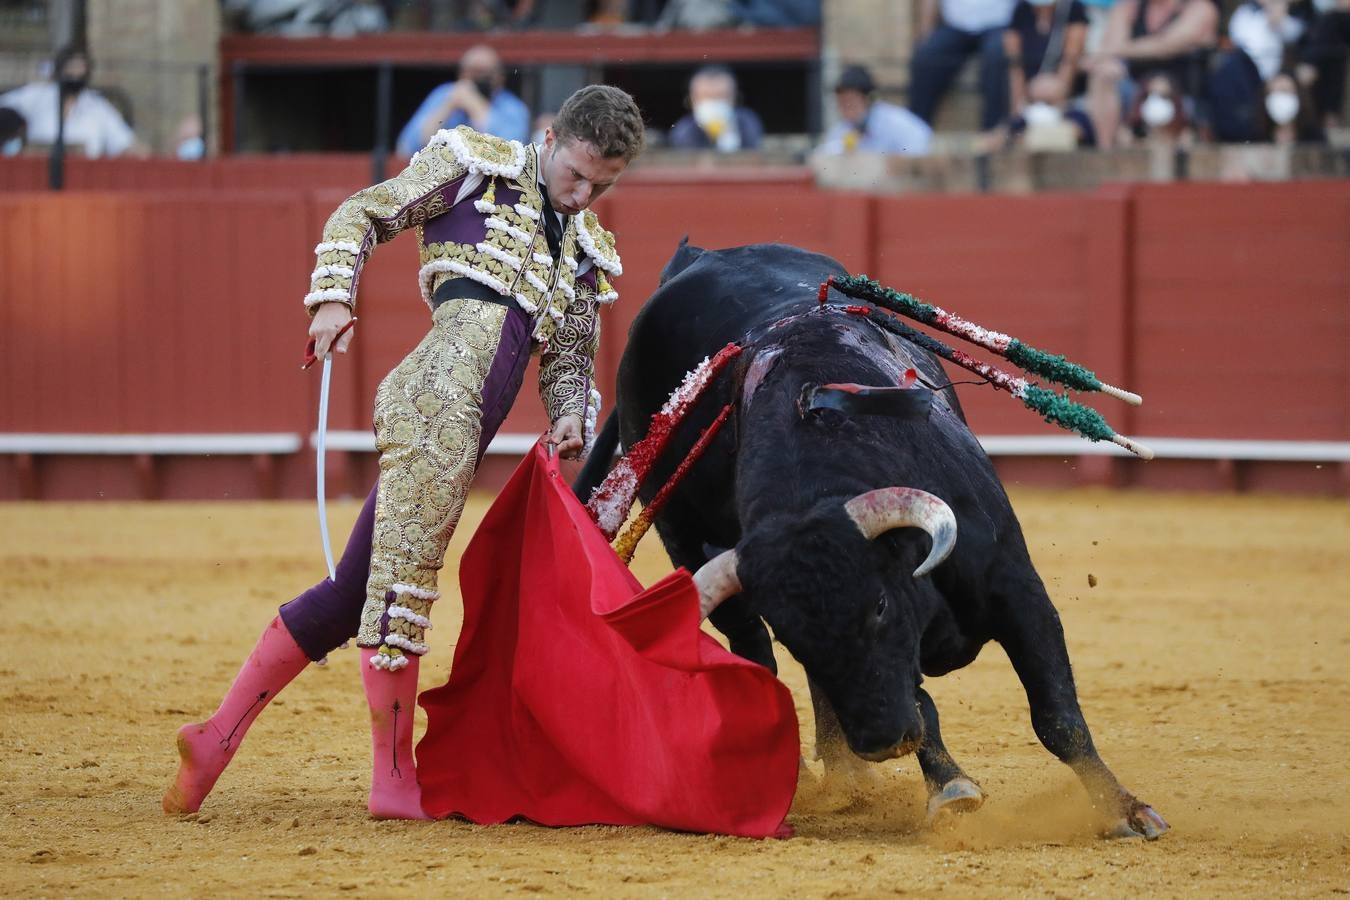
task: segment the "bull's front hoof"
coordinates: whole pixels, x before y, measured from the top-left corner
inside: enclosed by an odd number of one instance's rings
[[[958,777],[951,780],[939,790],[930,795],[927,810],[927,823],[930,828],[938,828],[951,823],[957,815],[974,811],[984,803],[984,794],[977,784],[967,778]]]
[[[1109,839],[1136,839],[1155,840],[1171,829],[1159,813],[1151,807],[1136,800],[1132,800],[1124,815],[1104,831],[1103,836]]]

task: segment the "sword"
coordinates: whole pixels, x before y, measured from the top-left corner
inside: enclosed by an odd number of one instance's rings
[[[326,468],[325,464],[326,436],[332,365],[332,349],[323,356],[316,440],[316,489],[318,518],[323,549],[330,580],[335,582],[335,568],[326,514]],[[315,354],[316,340],[311,337],[305,349],[305,360],[301,370],[309,369],[318,358]],[[340,337],[356,323],[357,318],[353,316],[337,333],[330,344],[334,345]]]

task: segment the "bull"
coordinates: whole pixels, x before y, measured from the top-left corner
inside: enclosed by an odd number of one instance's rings
[[[846,272],[835,259],[775,243],[708,252],[682,243],[631,328],[618,372],[616,404],[573,488],[584,499],[600,481],[618,442],[633,445],[686,372],[733,340],[745,347],[734,373],[722,375],[676,432],[640,496],[648,502],[724,404],[732,404],[735,416],[675,491],[654,524],[673,563],[695,572],[705,607],[735,653],[776,671],[769,630],[801,664],[808,677],[817,725],[817,749],[830,771],[915,753],[927,785],[930,822],[980,806],[985,795],[943,746],[938,711],[921,682],[969,665],[991,639],[1003,646],[1025,690],[1035,733],[1046,748],[1075,772],[1103,817],[1104,834],[1155,839],[1169,828],[1160,815],[1124,788],[1099,756],[1079,704],[1059,617],[1028,555],[1018,520],[989,459],[967,425],[958,400],[937,358],[864,319],[817,303],[817,284]],[[916,372],[927,407],[808,403],[817,386],[835,383],[896,386]]]

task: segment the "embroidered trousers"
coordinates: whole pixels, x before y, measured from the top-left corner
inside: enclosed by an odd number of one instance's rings
[[[470,299],[452,299],[436,307],[428,336],[383,380],[376,394],[374,424],[380,459],[379,481],[357,521],[333,581],[325,580],[281,608],[282,620],[311,659],[319,659],[354,635],[361,646],[381,648],[371,662],[378,667],[398,669],[407,664],[406,655],[426,653],[425,635],[431,606],[439,596],[438,578],[448,543],[457,523],[479,461],[517,396],[528,360],[531,322],[517,307]]]

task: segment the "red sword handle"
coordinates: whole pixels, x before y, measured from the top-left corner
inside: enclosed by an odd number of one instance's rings
[[[304,353],[304,361],[301,367],[302,371],[309,368],[319,359],[315,353],[316,347],[316,339],[312,336],[307,342]],[[338,339],[345,333],[355,325],[358,320],[354,315],[342,327],[334,337],[330,346],[335,345]]]

